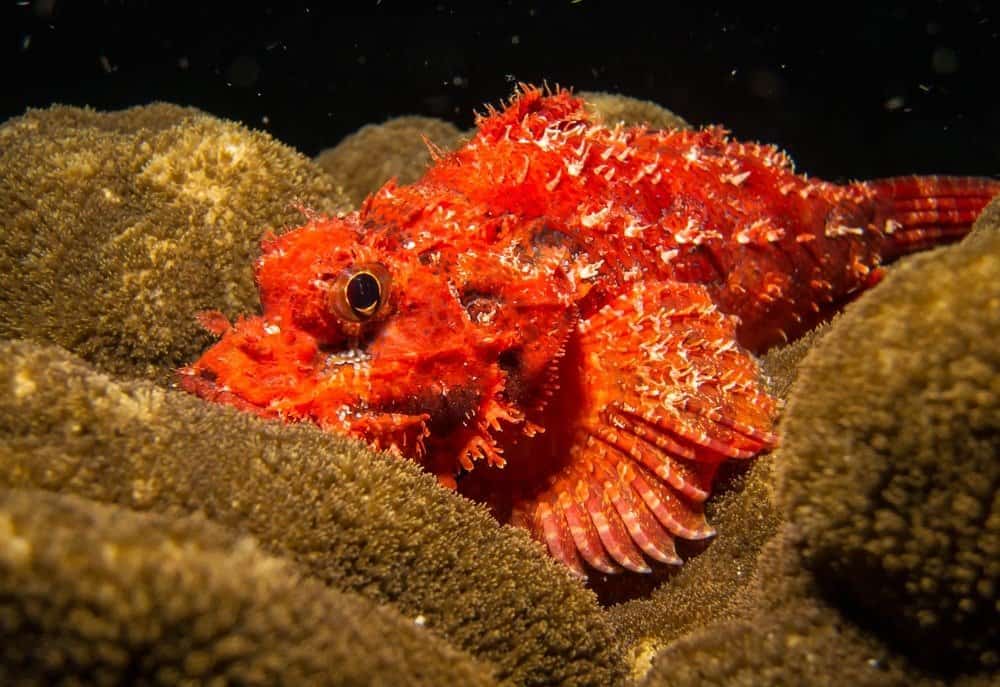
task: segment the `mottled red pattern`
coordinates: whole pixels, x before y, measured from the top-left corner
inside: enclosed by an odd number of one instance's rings
[[[787,157],[772,146],[734,142],[720,129],[658,131],[598,125],[582,102],[563,91],[550,94],[524,87],[504,110],[481,117],[475,137],[457,152],[440,156],[422,180],[407,188],[388,183],[352,214],[320,219],[266,242],[256,268],[264,314],[229,324],[216,313],[203,320],[223,338],[179,376],[183,387],[208,399],[288,421],[306,420],[413,458],[461,492],[490,504],[499,518],[527,528],[573,571],[647,571],[649,560],[679,564],[673,538],[700,539],[713,534],[701,510],[720,462],[754,456],[774,446],[773,424],[779,404],[763,390],[752,354],[809,330],[861,288],[874,283],[883,259],[961,235],[1000,184],[991,180],[931,177],[836,185],[796,175]]]

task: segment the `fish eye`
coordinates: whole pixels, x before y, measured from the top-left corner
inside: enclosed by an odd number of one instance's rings
[[[376,264],[367,264],[349,268],[338,277],[331,294],[331,305],[337,314],[347,320],[357,322],[367,320],[380,312],[387,299],[390,280],[389,274],[383,266]]]
[[[345,290],[345,295],[348,303],[354,312],[360,316],[370,316],[376,310],[381,298],[381,290],[377,278],[369,272],[360,272],[350,277]]]

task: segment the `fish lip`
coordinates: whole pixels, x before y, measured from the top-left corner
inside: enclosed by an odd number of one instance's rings
[[[218,383],[218,377],[213,369],[205,368],[196,368],[192,366],[186,366],[177,370],[174,382],[176,386],[193,395],[210,402],[229,405],[243,411],[255,414],[262,417],[270,417],[270,412],[268,407],[257,404],[232,391],[228,384]]]

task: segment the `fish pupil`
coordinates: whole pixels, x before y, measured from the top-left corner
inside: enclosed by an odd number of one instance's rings
[[[381,291],[378,279],[370,273],[362,272],[351,277],[346,287],[346,298],[352,309],[359,315],[369,315],[373,313],[380,301]]]

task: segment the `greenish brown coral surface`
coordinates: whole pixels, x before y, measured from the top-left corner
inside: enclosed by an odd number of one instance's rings
[[[197,517],[163,517],[100,505],[91,500],[45,492],[0,489],[0,685],[70,682],[70,676],[81,684],[125,684],[135,680],[166,685],[212,681],[236,684],[368,684],[374,674],[388,684],[494,684],[488,668],[453,648],[412,619],[353,594],[339,592],[304,574],[289,561],[264,554],[254,540]]]
[[[0,681],[175,682],[182,678],[245,683],[628,684],[988,684],[995,679],[997,545],[997,348],[988,334],[1000,329],[999,205],[990,208],[968,243],[908,261],[818,336],[771,354],[765,362],[775,393],[789,398],[780,450],[727,475],[708,508],[719,537],[683,550],[690,558],[682,569],[592,582],[607,608],[520,531],[498,526],[484,510],[446,491],[414,467],[309,427],[266,422],[170,389],[173,370],[208,344],[193,315],[208,308],[235,315],[258,307],[250,269],[262,234],[301,223],[300,205],[331,213],[351,203],[383,182],[361,135],[327,158],[329,173],[268,137],[190,109],[160,104],[109,114],[63,107],[31,112],[0,126],[0,339],[0,418],[0,630],[3,647]],[[406,119],[406,126],[373,128],[378,149],[412,172],[425,163],[412,154],[422,123]],[[609,121],[655,119],[665,126],[684,125],[656,106],[617,96],[588,96]],[[432,137],[458,132],[440,123],[424,129]]]
[[[159,104],[106,114],[67,106],[29,112],[0,126],[0,205],[3,225],[0,234],[0,337],[50,341],[72,350],[106,371],[168,382],[170,370],[189,361],[211,341],[192,315],[198,310],[217,309],[231,316],[254,310],[258,302],[251,269],[264,231],[299,225],[303,218],[296,204],[327,212],[346,208],[348,203],[333,181],[296,152],[264,135],[189,108]]]
[[[60,349],[21,341],[0,346],[0,484],[57,491],[128,508],[177,515],[200,513],[225,526],[254,536],[266,551],[293,559],[310,575],[337,588],[359,592],[376,601],[390,603],[464,649],[495,664],[498,677],[520,684],[599,684],[612,682],[618,667],[617,645],[593,598],[521,531],[499,527],[483,509],[442,489],[412,463],[370,453],[358,445],[307,426],[285,426],[220,406],[206,406],[200,399],[143,381],[119,382],[95,371]]]
[[[432,162],[428,143],[442,150],[450,150],[457,147],[462,137],[461,131],[452,124],[433,118],[403,115],[381,124],[371,124],[348,136],[334,147],[323,151],[315,158],[315,163],[340,181],[353,204],[358,206],[367,195],[378,189],[383,183],[394,178],[400,185],[415,182]]]
[[[807,357],[783,427],[787,454],[778,491],[797,530],[804,560],[834,597],[842,599],[919,660],[970,668],[1000,665],[1000,494],[1000,343],[1000,231],[984,231],[967,246],[952,247],[913,257],[893,272],[882,286],[857,302]]]

